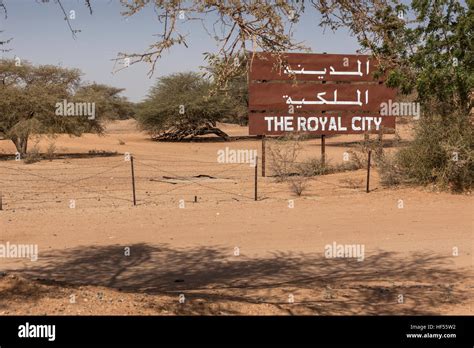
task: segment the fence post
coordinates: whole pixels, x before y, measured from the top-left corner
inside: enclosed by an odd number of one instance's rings
[[[371,154],[372,150],[369,150],[368,152],[368,156],[367,173],[367,178],[366,189],[366,193],[369,193],[370,174],[371,160]]]
[[[133,155],[130,156],[131,168],[132,180],[133,198],[133,205],[136,206],[136,195],[135,182],[134,165],[134,160]]]
[[[323,133],[321,136],[321,158],[322,166],[325,166],[326,153],[325,144],[325,137],[326,137]]]
[[[256,156],[255,163],[255,169],[254,186],[255,189],[254,194],[254,200],[257,201],[258,197],[258,162],[258,156]]]
[[[264,135],[262,135],[262,177],[265,177],[266,175],[265,171],[266,169],[266,163],[265,165],[266,159],[266,154],[265,156],[266,148],[266,136]]]

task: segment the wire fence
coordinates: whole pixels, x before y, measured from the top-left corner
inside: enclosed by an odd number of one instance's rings
[[[92,164],[90,159],[78,159],[63,161],[42,162],[26,165],[19,161],[0,162],[0,206],[2,210],[23,209],[39,209],[63,207],[68,208],[107,206],[114,207],[133,204],[136,196],[136,205],[141,205],[209,201],[229,201],[254,200],[256,196],[256,167],[248,163],[225,163],[200,161],[194,159],[160,158],[144,155],[129,157],[111,157],[95,159]]]

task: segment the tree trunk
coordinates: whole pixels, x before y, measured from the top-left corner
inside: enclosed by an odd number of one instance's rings
[[[21,158],[23,158],[27,153],[28,137],[27,135],[25,136],[21,136],[19,137],[15,136],[11,138],[12,141],[15,145],[17,152],[20,153]]]

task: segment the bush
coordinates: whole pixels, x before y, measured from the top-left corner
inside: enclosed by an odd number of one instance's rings
[[[367,167],[368,159],[368,150],[362,147],[355,150],[349,150],[347,151],[349,155],[349,160],[348,162],[344,162],[346,167],[349,168],[346,170],[356,170]]]
[[[24,158],[24,163],[27,164],[31,164],[35,163],[40,162],[42,158],[40,152],[39,148],[36,144],[26,155]]]
[[[281,182],[287,180],[288,177],[299,173],[297,160],[301,147],[298,137],[287,136],[278,140],[269,142],[268,150],[270,157],[270,168],[276,177],[277,182]]]
[[[324,165],[320,158],[311,158],[304,161],[298,165],[298,172],[307,177],[329,174],[334,172],[334,167],[330,165],[328,160]]]
[[[442,188],[457,192],[472,189],[474,173],[473,154],[473,130],[468,116],[454,114],[447,117],[442,117],[438,115],[434,115],[421,118],[415,130],[415,140],[407,147],[400,150],[396,160],[406,181],[424,185],[432,183],[438,185]]]
[[[385,154],[378,158],[376,162],[379,170],[380,180],[382,186],[387,187],[395,186],[401,184],[403,181],[403,177],[400,171],[399,167],[397,163],[397,159],[395,155],[389,155]]]
[[[299,176],[294,176],[289,179],[290,188],[294,194],[295,193],[297,196],[301,196],[308,186],[308,179],[307,177]]]
[[[311,158],[303,162],[298,165],[298,172],[307,177],[313,176],[324,175],[341,172],[358,170],[367,166],[367,159],[365,159],[363,153],[350,150],[348,151],[349,155],[349,160],[342,163],[333,165],[327,159],[324,165],[320,158]]]
[[[57,148],[54,142],[50,142],[48,146],[46,152],[46,158],[50,161],[52,161],[55,157],[55,153],[56,155]]]

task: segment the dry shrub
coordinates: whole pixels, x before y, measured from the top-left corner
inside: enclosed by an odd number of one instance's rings
[[[55,158],[57,150],[57,148],[54,142],[50,142],[48,146],[45,155],[48,160],[51,161]]]
[[[365,168],[367,167],[368,157],[368,152],[366,149],[362,148],[357,148],[354,150],[348,150],[347,152],[349,155],[349,160],[343,164],[347,169],[345,170],[356,170],[360,169]]]
[[[301,196],[303,192],[307,189],[308,185],[308,178],[303,176],[294,176],[290,178],[288,178],[291,191],[297,195],[297,196]]]
[[[434,114],[422,117],[415,130],[415,138],[407,147],[400,150],[396,157],[396,161],[402,173],[405,181],[423,185],[432,184],[456,192],[468,191],[472,189],[474,178],[474,129],[470,123],[468,115],[454,113],[446,116]]]
[[[26,164],[31,164],[35,163],[40,162],[42,158],[41,155],[40,150],[37,144],[36,143],[32,149],[25,155],[24,162]]]
[[[398,185],[403,182],[403,176],[397,164],[397,159],[395,155],[385,154],[377,159],[377,165],[380,177],[380,181],[382,186],[389,187]]]
[[[366,167],[367,163],[367,159],[363,157],[363,154],[356,152],[352,150],[349,150],[349,160],[342,163],[332,165],[328,160],[324,164],[320,158],[311,158],[306,160],[298,165],[299,173],[306,177],[324,175],[336,173],[357,170]]]
[[[287,180],[289,176],[292,176],[298,174],[298,166],[297,159],[301,148],[299,135],[288,135],[279,139],[270,141],[267,148],[270,158],[270,168],[276,178],[277,182],[283,182]]]
[[[298,171],[302,176],[308,177],[328,174],[333,173],[333,168],[327,160],[324,165],[320,158],[315,157],[311,158],[305,160],[301,163],[298,164]]]

